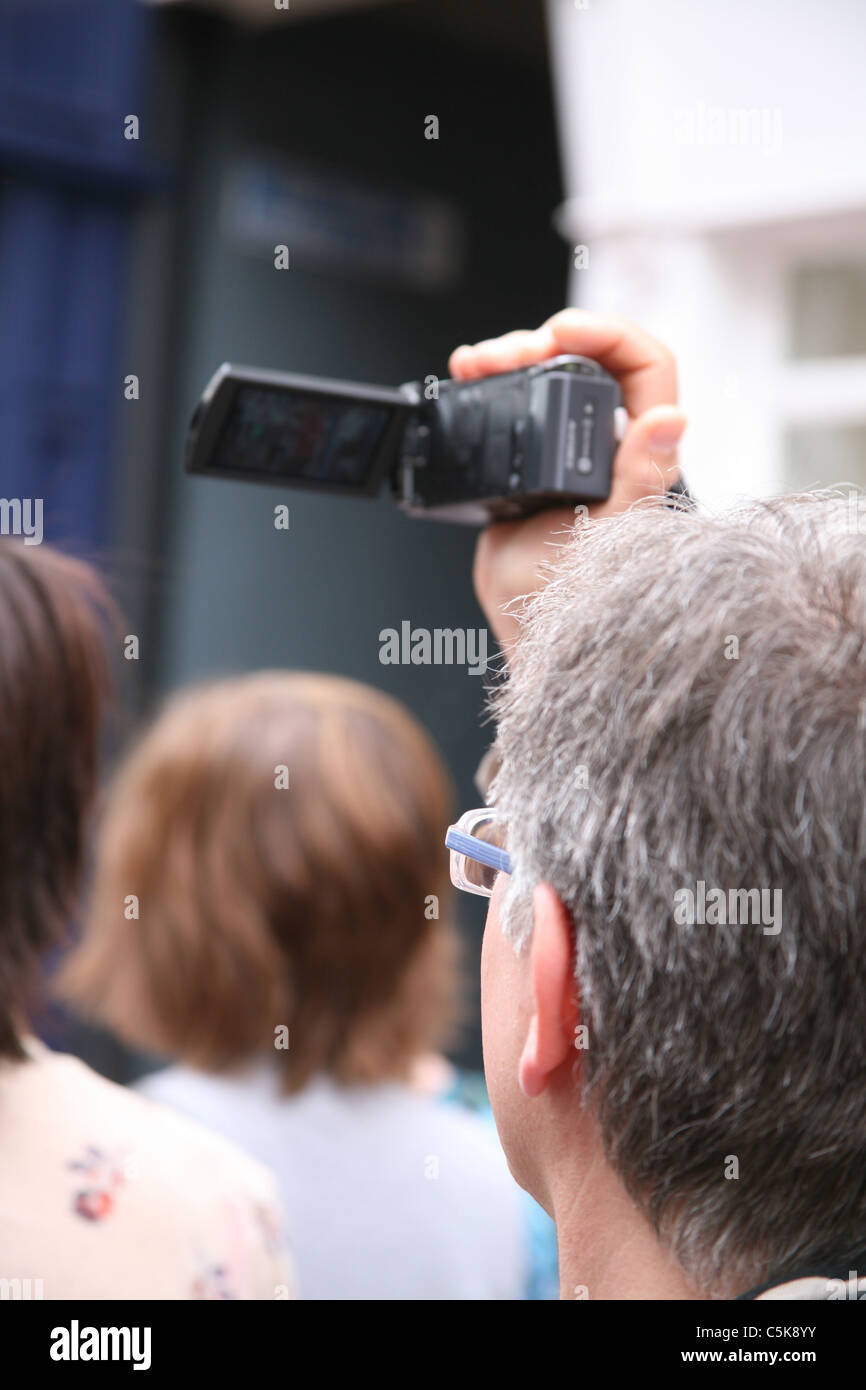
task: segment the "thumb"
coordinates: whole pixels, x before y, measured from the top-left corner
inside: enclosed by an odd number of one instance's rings
[[[642,498],[665,493],[679,478],[678,446],[687,425],[686,415],[675,406],[657,406],[649,409],[630,422],[614,461],[610,499],[600,510],[600,515],[621,511]]]

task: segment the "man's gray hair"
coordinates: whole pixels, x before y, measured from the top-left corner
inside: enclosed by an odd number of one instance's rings
[[[827,493],[747,505],[723,516],[653,505],[579,527],[545,589],[529,603],[508,680],[495,697],[501,767],[491,792],[506,821],[515,870],[503,899],[504,928],[518,944],[527,935],[532,886],[546,880],[573,915],[581,1023],[588,1025],[587,1049],[574,1052],[584,1093],[596,1109],[608,1156],[633,1198],[700,1288],[726,1297],[785,1270],[847,1259],[866,1246],[866,539],[851,522],[850,501]],[[729,909],[737,889],[780,892],[780,926],[676,912],[685,889],[698,901],[719,889]]]

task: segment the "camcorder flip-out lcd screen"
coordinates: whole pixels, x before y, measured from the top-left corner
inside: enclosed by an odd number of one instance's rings
[[[268,386],[241,385],[236,391],[211,460],[214,471],[245,472],[262,477],[273,474],[275,481],[308,482],[326,487],[365,490],[394,412],[383,406],[310,393],[289,394]]]
[[[264,372],[224,364],[211,380],[193,419],[187,459],[188,470],[223,477],[368,496],[377,495],[394,458],[410,403],[400,390],[284,373]]]

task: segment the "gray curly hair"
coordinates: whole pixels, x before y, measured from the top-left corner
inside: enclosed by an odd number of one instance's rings
[[[529,602],[508,679],[494,697],[501,765],[491,795],[504,817],[515,868],[503,900],[502,925],[519,947],[529,931],[532,886],[551,883],[573,918],[581,1020],[589,1029],[578,1082],[594,1102],[607,1154],[629,1192],[688,1273],[710,1295],[729,1296],[784,1270],[849,1258],[866,1246],[866,537],[851,523],[851,504],[838,494],[809,494],[740,508],[722,516],[649,504],[623,516],[580,526],[542,592]],[[781,930],[675,919],[676,894],[699,883],[727,890],[770,889],[783,895]]]

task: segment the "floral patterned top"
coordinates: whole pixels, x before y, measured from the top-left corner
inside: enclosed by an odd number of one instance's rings
[[[26,1061],[0,1061],[0,1287],[8,1297],[58,1299],[279,1299],[292,1297],[292,1276],[282,1237],[276,1186],[268,1169],[190,1119],[102,1079],[77,1059],[54,1053],[33,1038],[25,1039]]]

